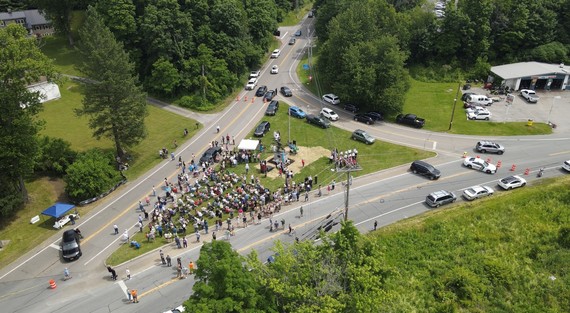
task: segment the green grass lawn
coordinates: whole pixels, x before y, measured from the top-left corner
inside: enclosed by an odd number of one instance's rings
[[[49,36],[42,38],[43,42],[41,44],[41,49],[44,54],[53,60],[56,69],[59,73],[78,76],[83,76],[75,67],[79,62],[80,56],[76,48],[70,48],[66,38],[59,36]]]
[[[115,266],[148,252],[160,247],[169,243],[166,239],[157,235],[154,241],[148,242],[146,238],[144,233],[138,232],[131,236],[130,240],[136,241],[140,243],[140,248],[136,249],[127,244],[122,245],[106,260],[106,264],[113,266]],[[148,231],[148,227],[145,227],[144,232]],[[195,239],[188,239],[189,241]]]
[[[448,131],[455,98],[459,87],[457,83],[426,83],[411,79],[411,87],[407,94],[403,109],[404,113],[413,113],[426,119],[425,129],[438,132],[447,132],[457,134],[482,135],[487,135],[491,134],[497,136],[550,134],[552,131],[551,127],[543,123],[536,123],[531,127],[527,126],[527,122],[507,122],[509,123],[495,122],[469,121],[465,117],[465,112],[462,101],[458,99],[455,110],[455,114],[451,131]]]
[[[322,85],[322,81],[318,80],[318,73],[316,73],[316,64],[318,59],[318,49],[319,45],[318,44],[312,49],[313,53],[310,62],[309,60],[307,51],[305,51],[301,60],[298,64],[296,71],[298,77],[303,86],[307,88],[310,92],[316,95],[323,94],[327,92],[322,89],[328,90],[328,87]],[[305,69],[303,65],[308,65],[310,69]],[[315,78],[315,73],[317,76]],[[319,93],[319,88],[321,89]]]

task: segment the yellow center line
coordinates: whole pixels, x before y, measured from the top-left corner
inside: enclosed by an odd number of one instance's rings
[[[559,155],[566,154],[570,153],[570,151],[563,151],[561,152],[560,152],[549,154],[549,156],[554,156]]]

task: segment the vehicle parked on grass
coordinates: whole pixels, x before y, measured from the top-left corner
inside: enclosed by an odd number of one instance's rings
[[[265,115],[272,116],[276,115],[277,110],[278,112],[279,102],[276,100],[272,100],[268,105],[268,106],[265,112]]]
[[[396,118],[396,122],[400,124],[403,124],[415,127],[416,128],[422,128],[425,124],[425,119],[417,117],[415,114],[399,114]]]
[[[416,160],[418,161],[415,161],[411,164],[410,169],[414,174],[418,174],[430,178],[431,180],[435,180],[439,178],[440,178],[441,172],[429,163],[420,160]]]
[[[279,70],[279,69],[278,65],[273,65],[270,72],[272,74],[278,74]]]
[[[566,171],[570,172],[570,160],[566,160],[568,161],[564,161],[562,165],[562,169],[566,170]]]
[[[477,141],[476,147],[475,147],[478,152],[483,153],[496,153],[500,155],[504,154],[505,148],[505,147],[500,144],[491,141],[483,140],[478,142]]]
[[[266,121],[262,121],[257,127],[255,131],[254,132],[254,136],[259,137],[263,137],[270,129],[270,122]]]
[[[455,194],[451,192],[445,190],[442,190],[431,193],[427,196],[425,201],[428,206],[433,207],[439,207],[446,204],[455,202],[457,198]]]
[[[326,94],[322,96],[323,101],[324,101],[333,105],[337,105],[340,104],[340,100],[339,97],[333,94]]]
[[[62,237],[61,246],[62,256],[64,260],[69,261],[77,259],[81,257],[82,253],[80,245],[80,238],[79,234],[74,229],[70,229],[72,230],[67,230],[63,233]]]
[[[463,165],[468,168],[473,169],[484,172],[490,174],[495,174],[497,170],[496,166],[490,163],[489,163],[481,158],[475,157],[466,157],[464,160]]]
[[[464,190],[463,195],[463,197],[467,200],[471,201],[480,198],[492,195],[494,193],[494,189],[488,186],[483,186],[477,185],[468,188]]]
[[[375,140],[372,136],[371,136],[365,131],[360,129],[356,129],[352,134],[351,138],[354,140],[360,141],[366,144],[373,144]]]
[[[291,106],[289,109],[289,115],[294,117],[301,118],[301,119],[306,117],[306,113],[303,110],[296,106]]]
[[[272,52],[271,57],[272,58],[277,58],[279,57],[281,53],[280,49],[276,49]]]
[[[322,128],[326,128],[330,127],[331,123],[329,120],[317,115],[308,114],[307,116],[306,114],[306,119],[308,123],[313,124]]]
[[[280,91],[282,95],[286,97],[290,97],[292,96],[292,92],[290,88],[285,86],[284,86],[280,88]]]
[[[267,86],[263,85],[264,86],[260,86],[257,90],[255,94],[256,97],[263,97],[267,91]]]
[[[332,121],[336,121],[340,118],[339,117],[336,112],[335,112],[331,109],[326,107],[321,109],[320,114],[321,115],[326,118]]]
[[[357,114],[355,115],[354,116],[354,120],[360,122],[367,124],[367,125],[371,125],[375,123],[375,122],[372,118],[365,114]]]
[[[527,101],[530,103],[537,103],[539,99],[539,98],[535,91],[533,90],[526,89],[522,89],[520,92],[521,96]]]
[[[498,185],[505,190],[508,190],[521,187],[524,187],[527,183],[525,179],[517,175],[513,175],[501,179],[499,180]]]

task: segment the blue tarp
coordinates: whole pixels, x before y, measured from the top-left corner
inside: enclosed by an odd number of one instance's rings
[[[43,215],[46,215],[58,218],[66,214],[67,212],[75,207],[76,206],[72,204],[60,203],[55,203],[55,204],[51,206],[42,212]]]

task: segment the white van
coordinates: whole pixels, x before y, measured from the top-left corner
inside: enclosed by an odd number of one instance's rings
[[[467,97],[467,102],[472,104],[488,106],[492,104],[493,102],[493,100],[484,95],[478,95],[474,94]]]

